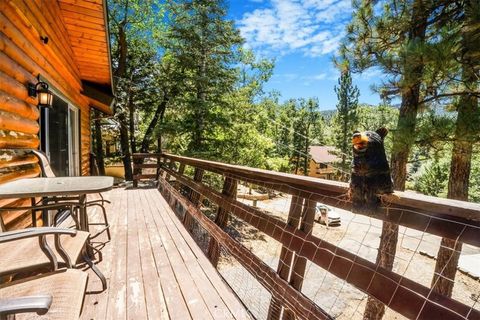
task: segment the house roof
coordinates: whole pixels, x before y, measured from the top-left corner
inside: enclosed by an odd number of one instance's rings
[[[317,163],[328,163],[339,162],[342,160],[336,155],[332,153],[339,150],[332,146],[311,146],[309,152],[309,153],[313,160]]]
[[[90,105],[106,113],[111,113],[110,105],[113,97],[112,84],[112,74],[110,54],[106,0],[58,0],[63,20],[71,45],[75,61],[77,65],[84,90],[83,94],[89,99]]]

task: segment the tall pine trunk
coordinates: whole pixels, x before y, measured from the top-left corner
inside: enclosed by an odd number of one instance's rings
[[[205,113],[207,106],[206,86],[205,82],[207,78],[207,56],[206,52],[202,52],[199,68],[198,80],[196,84],[197,86],[197,91],[196,95],[197,105],[195,106],[193,124],[194,124],[192,132],[192,139],[190,147],[190,151],[203,151],[204,138],[205,120]]]
[[[124,113],[120,113],[118,116],[119,124],[120,138],[120,142],[122,154],[122,159],[124,167],[125,175],[125,180],[129,181],[133,180],[132,164],[131,157],[128,129],[128,122]]]
[[[129,181],[133,180],[131,156],[130,147],[130,142],[129,138],[128,129],[129,124],[126,117],[125,113],[120,110],[118,114],[118,118],[120,135],[120,143],[122,155],[122,161],[124,166],[125,174],[125,179]],[[119,78],[124,78],[126,73],[127,67],[127,59],[128,45],[125,30],[127,24],[128,10],[128,2],[127,4],[124,20],[119,24],[118,29],[118,66],[114,74]]]
[[[407,176],[407,164],[410,151],[415,139],[414,133],[415,131],[420,95],[421,80],[424,66],[421,57],[406,55],[404,63],[402,99],[397,127],[394,133],[391,166],[394,189],[402,191],[405,189],[405,184]],[[392,271],[395,257],[398,238],[398,225],[387,222],[383,222],[376,262],[380,267]],[[425,36],[428,13],[422,0],[416,0],[413,5],[411,25],[408,36],[410,42],[424,42]],[[382,319],[385,312],[385,305],[381,302],[369,296],[364,313],[364,319],[373,320]]]
[[[129,116],[128,120],[129,124],[129,135],[131,150],[132,154],[137,152],[136,146],[135,127],[135,107],[133,103],[133,98],[134,96],[131,90],[129,95],[128,102],[128,106]]]
[[[475,94],[461,96],[458,106],[458,112],[452,153],[447,198],[468,201],[469,181],[470,177],[473,146],[474,142],[480,131],[480,110],[478,105],[479,101]],[[437,254],[437,260],[431,286],[435,292],[451,297],[454,285],[455,276],[462,247],[462,243],[452,239],[442,238],[441,245]],[[480,9],[479,5],[466,8],[466,23],[462,37],[462,49],[460,60],[462,64],[462,79],[466,86],[473,91],[478,90],[479,85],[475,71],[479,69],[479,63],[471,54],[475,52],[474,43],[475,36],[471,33],[475,30],[475,24],[479,24],[478,18],[474,18],[473,12]]]
[[[149,125],[146,131],[142,140],[141,148],[140,152],[143,153],[147,153],[149,150],[149,148],[154,130],[157,125],[157,124],[161,124],[163,119],[166,108],[169,100],[166,96],[157,107],[153,117],[149,124]]]

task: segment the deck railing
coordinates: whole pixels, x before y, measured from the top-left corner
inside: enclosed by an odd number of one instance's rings
[[[221,250],[234,257],[272,296],[266,317],[270,319],[328,319],[333,318],[328,312],[302,291],[308,265],[316,265],[338,279],[383,303],[389,308],[409,319],[480,319],[480,313],[475,303],[467,303],[437,293],[423,283],[411,279],[401,272],[388,271],[358,253],[334,244],[313,232],[316,204],[320,202],[338,208],[349,210],[352,204],[345,197],[348,185],[344,183],[215,162],[166,154],[162,154],[159,181],[159,190],[190,232],[194,232],[194,224],[198,224],[210,237],[205,251],[214,265],[218,263]],[[367,216],[419,231],[421,238],[432,235],[453,239],[477,248],[480,247],[480,205],[476,204],[401,192],[397,192],[392,196],[385,197],[382,207]],[[277,269],[266,262],[225,230],[229,219],[239,219],[263,234],[279,242],[282,247],[278,259]],[[288,217],[282,218],[238,200],[236,195],[238,184],[251,185],[291,195]],[[217,209],[214,215],[207,215],[202,207],[214,204]],[[221,191],[217,184],[221,176],[223,181]]]
[[[158,175],[158,170],[160,167],[160,158],[161,154],[157,153],[134,153],[132,157],[133,157],[133,186],[136,187],[138,186],[138,182],[143,179],[155,179]],[[143,173],[143,169],[156,169],[156,173]],[[156,160],[156,162],[151,163],[145,163],[146,159],[151,160]]]

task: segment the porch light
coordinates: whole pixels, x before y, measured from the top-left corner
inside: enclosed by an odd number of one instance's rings
[[[47,89],[49,88],[48,84],[42,81],[40,81],[35,85],[31,83],[28,84],[28,93],[30,97],[34,97],[34,98],[38,96],[38,106],[41,107],[50,108],[52,107],[53,99],[53,94]]]

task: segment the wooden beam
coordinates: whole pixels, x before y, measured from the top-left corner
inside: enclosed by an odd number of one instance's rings
[[[31,134],[37,134],[39,131],[39,126],[38,122],[24,118],[16,114],[9,112],[0,110],[0,130],[13,131]]]
[[[49,14],[41,9],[38,14],[36,9],[31,9],[24,3],[19,0],[14,2],[3,3],[3,10],[15,28],[19,30],[28,40],[30,44],[40,51],[57,65],[60,64],[69,69],[71,74],[78,77],[78,70],[75,65],[72,51],[69,45],[65,43],[66,35],[62,36],[57,27],[50,29],[46,22],[45,17],[43,13]],[[47,35],[51,40],[48,45],[43,44],[39,36]],[[50,11],[57,3],[53,3],[49,7]],[[80,81],[77,77],[77,83]]]
[[[279,262],[277,268],[277,272],[282,279],[289,281],[290,276],[290,272],[292,265],[293,261],[294,253],[284,246],[282,246]],[[294,228],[298,228],[301,218],[304,200],[297,196],[292,196],[287,223],[290,226]],[[272,296],[269,308],[268,313],[267,319],[271,320],[275,320],[280,319],[282,307],[279,301]]]
[[[293,263],[292,272],[290,277],[289,282],[295,289],[301,291],[305,275],[307,260],[306,258],[297,253],[295,253],[293,257]],[[298,227],[298,229],[306,234],[311,234],[313,227],[315,216],[316,202],[309,199],[305,199],[301,222]],[[287,320],[294,320],[295,318],[294,314],[292,314],[290,310],[285,310],[282,319]]]
[[[333,197],[337,197],[330,202],[337,201],[338,203],[347,202],[338,197],[346,195],[349,187],[347,183],[333,181],[316,178],[247,167],[227,164],[217,162],[184,157],[164,153],[164,157],[187,164],[224,175],[230,175],[234,178],[263,185],[268,185],[269,188],[293,194],[299,194],[303,191],[306,198],[324,194]],[[417,210],[423,213],[427,213],[432,216],[439,216],[443,218],[444,215],[466,219],[472,221],[480,221],[480,204],[476,203],[447,199],[396,191],[393,195],[384,197],[386,204],[389,208],[382,208],[382,213],[387,213],[388,209],[392,209],[392,205],[398,205],[398,209],[404,209]]]
[[[16,132],[4,131],[0,131],[0,148],[19,149],[37,149],[40,143],[39,138],[35,135],[18,133]]]
[[[89,9],[94,11],[98,11],[102,12],[103,10],[102,2],[95,1],[75,0],[58,0],[62,3],[75,5],[78,11],[79,10]]]
[[[15,171],[4,173],[0,176],[0,184],[11,181],[18,180],[18,179],[31,178],[37,177],[40,175],[41,171],[38,165],[32,167],[23,169],[19,169]]]
[[[163,155],[160,153],[135,153],[131,155],[133,156],[131,157],[136,158],[155,158],[160,157]]]
[[[15,114],[24,118],[28,120],[37,120],[39,117],[39,111],[37,107],[13,96],[12,96],[1,90],[0,91],[0,110]]]
[[[190,189],[188,194],[188,198],[189,200],[194,206],[199,207],[201,206],[201,194],[197,192],[192,189]],[[191,233],[192,231],[192,222],[193,224],[192,216],[187,212],[185,212],[183,223],[186,229]],[[204,170],[195,167],[194,172],[194,177],[193,181],[200,183],[202,181],[204,173]],[[171,169],[173,166],[174,162],[170,161],[169,166],[171,168],[168,170],[173,171]]]

